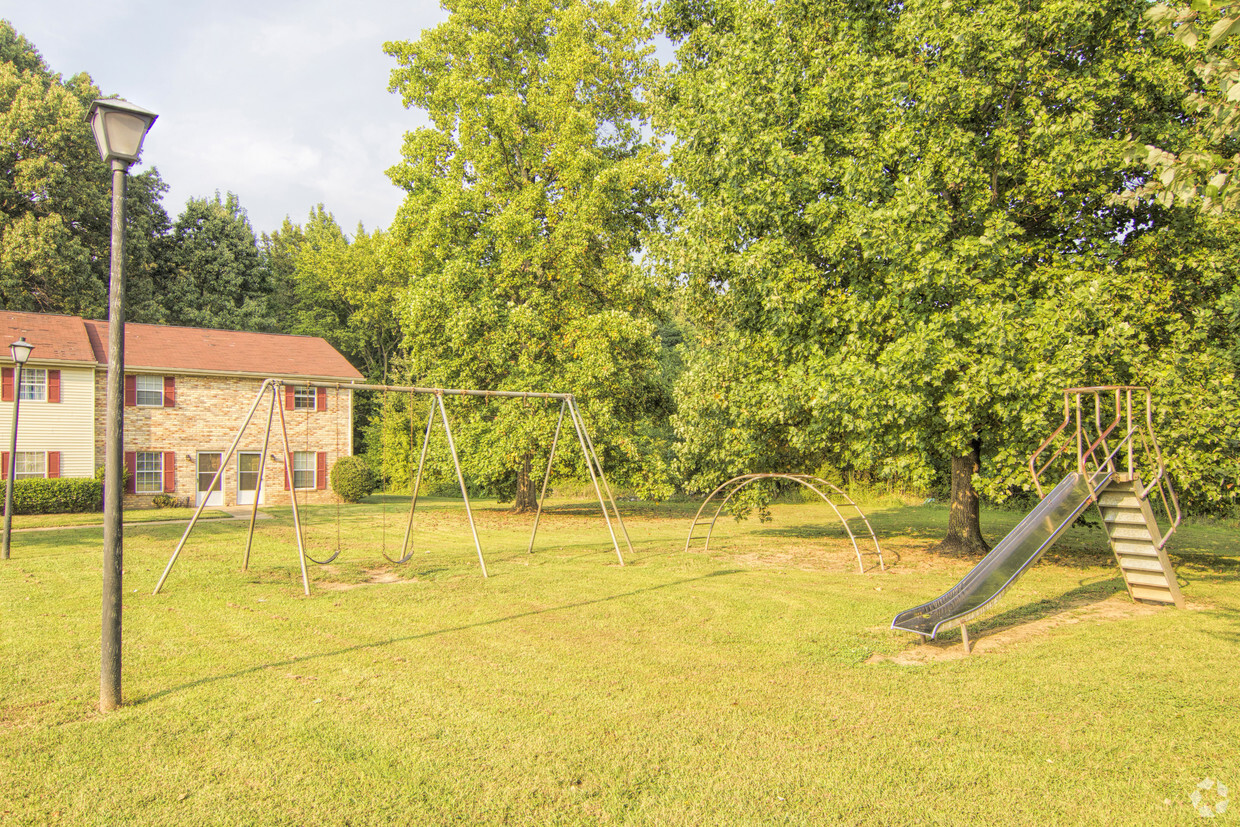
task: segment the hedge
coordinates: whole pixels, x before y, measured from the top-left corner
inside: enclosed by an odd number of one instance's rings
[[[102,481],[94,478],[58,478],[50,479],[31,478],[13,480],[13,514],[24,514],[78,513],[100,511],[102,507]],[[0,514],[4,508],[0,502]]]

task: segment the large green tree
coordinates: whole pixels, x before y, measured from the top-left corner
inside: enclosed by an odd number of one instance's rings
[[[165,301],[167,323],[196,327],[260,331],[278,330],[279,321],[271,305],[271,280],[259,251],[257,239],[237,196],[231,193],[223,198],[218,192],[212,199],[191,198],[172,226],[170,268],[158,287]]]
[[[386,383],[394,360],[402,354],[403,334],[396,309],[406,281],[398,266],[385,266],[386,235],[379,230],[368,234],[360,224],[352,238],[346,236],[331,213],[320,204],[310,215],[305,226],[294,228],[287,224],[272,240],[271,250],[287,248],[292,266],[289,277],[295,300],[288,330],[299,334],[321,336],[336,346],[373,381]]]
[[[102,95],[85,72],[65,80],[49,68],[35,47],[6,21],[0,20],[0,306],[17,310],[82,314],[95,317],[105,315],[110,247],[110,176],[84,117],[90,102]],[[134,320],[155,320],[153,279],[165,263],[167,218],[159,202],[166,188],[154,169],[131,176],[127,196],[127,270]]]
[[[640,131],[647,112],[640,88],[654,67],[645,12],[638,1],[590,2],[579,0],[448,0],[449,19],[412,42],[389,43],[384,47],[399,63],[390,84],[406,104],[428,112],[430,125],[407,134],[401,163],[389,175],[409,192],[390,232],[392,264],[410,275],[406,297],[400,306],[413,381],[426,385],[490,389],[571,391],[581,396],[608,466],[629,468],[631,481],[651,487],[650,466],[639,462],[656,432],[651,422],[666,413],[666,392],[660,380],[653,288],[635,264],[641,233],[653,225],[652,201],[665,180],[659,151]],[[534,505],[533,457],[548,446],[555,411],[539,405],[455,402],[471,476],[521,510]]]
[[[1183,130],[1179,96],[1184,70],[1165,56],[1165,43],[1142,33],[1143,0],[1099,4],[1083,0],[863,3],[840,0],[668,2],[662,13],[680,58],[661,96],[662,127],[676,138],[671,171],[679,183],[664,212],[671,233],[655,250],[663,268],[684,283],[701,339],[677,392],[682,468],[694,487],[704,488],[745,470],[813,470],[825,463],[928,483],[950,478],[952,505],[944,550],[981,550],[978,493],[1000,496],[1028,484],[1022,464],[1057,412],[1061,388],[1081,384],[1157,381],[1191,342],[1158,331],[1189,329],[1203,304],[1192,300],[1153,309],[1146,302],[1159,247],[1147,240],[1174,222],[1182,234],[1219,232],[1155,204],[1115,205],[1113,196],[1143,174],[1125,156],[1127,134],[1147,144],[1167,141]],[[1181,280],[1213,268],[1216,293],[1235,275],[1232,265],[1182,256],[1172,266]]]

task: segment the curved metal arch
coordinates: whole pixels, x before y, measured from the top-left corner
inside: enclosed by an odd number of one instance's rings
[[[865,569],[857,538],[848,521],[837,505],[822,489],[829,489],[843,499],[845,505],[854,509],[864,524],[874,545],[881,570],[885,571],[885,565],[876,535],[868,519],[860,507],[839,487],[813,475],[774,473],[755,473],[737,476],[725,482],[712,491],[696,512],[686,540],[685,549],[687,553],[694,538],[694,530],[703,523],[701,516],[707,506],[722,492],[727,492],[710,520],[705,537],[704,552],[708,551],[714,526],[723,510],[735,494],[752,483],[768,479],[783,479],[795,482],[813,491],[830,506],[843,525],[854,548],[860,572],[864,573]]]

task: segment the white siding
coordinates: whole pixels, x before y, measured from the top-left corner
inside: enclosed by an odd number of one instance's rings
[[[93,475],[95,470],[94,409],[94,369],[60,368],[61,403],[21,401],[18,428],[17,451],[61,451],[60,477],[84,477]],[[13,402],[0,403],[0,436],[4,451],[8,450],[12,433]]]

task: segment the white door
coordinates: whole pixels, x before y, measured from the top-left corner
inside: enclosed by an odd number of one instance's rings
[[[236,501],[238,505],[250,504],[263,502],[263,493],[259,486],[259,473],[261,454],[257,452],[242,452],[238,454],[237,469],[238,488]]]
[[[196,504],[201,504],[205,499],[207,506],[220,506],[224,505],[222,478],[212,488],[211,483],[221,466],[222,454],[218,452],[199,452],[197,456],[197,487]]]

